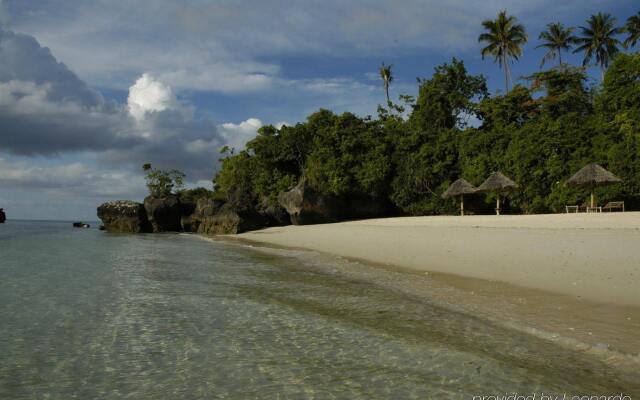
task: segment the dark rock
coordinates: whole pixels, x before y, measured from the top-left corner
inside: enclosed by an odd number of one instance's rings
[[[266,218],[269,226],[285,226],[291,224],[291,219],[289,215],[285,209],[279,204],[274,204],[268,201],[268,200],[265,196],[260,203],[257,210],[259,214]]]
[[[213,216],[221,208],[224,203],[223,201],[206,198],[201,198],[195,203],[188,203],[182,206],[182,213],[181,222],[182,230],[186,232],[197,232],[200,225],[205,218]]]
[[[344,218],[346,205],[343,200],[333,196],[325,196],[320,194],[315,190],[311,186],[304,178],[294,188],[286,192],[281,193],[278,198],[278,203],[286,210],[290,217],[292,225],[300,225],[331,222],[335,222]]]
[[[336,196],[320,194],[303,178],[294,188],[279,195],[278,202],[288,213],[293,224],[298,225],[335,222],[353,219],[373,218],[387,216],[394,213],[393,207],[388,200],[378,199],[366,196]]]
[[[73,222],[72,225],[75,228],[90,228],[90,224],[85,223],[81,222]]]
[[[196,215],[201,218],[208,217],[215,215],[225,203],[220,200],[216,200],[208,198],[202,198],[197,200],[195,211]]]
[[[178,197],[175,195],[168,195],[160,197],[149,196],[144,199],[144,208],[146,211],[147,217],[152,227],[153,233],[172,231],[181,231],[181,219],[182,213],[181,204]]]
[[[180,201],[180,207],[181,215],[184,216],[188,216],[192,215],[195,211],[196,207],[196,203],[192,202],[186,202]]]
[[[222,234],[235,234],[253,230],[260,229],[268,225],[269,222],[267,218],[251,208],[240,208],[227,202],[217,213],[211,216],[204,217],[200,223],[197,230],[198,233],[211,235]]]
[[[0,223],[4,223],[6,220],[6,215],[3,209],[1,207],[0,210]]]
[[[143,204],[131,201],[121,201],[123,200],[105,203],[99,206],[97,210],[97,215],[103,222],[105,230],[113,232],[138,233],[151,231],[151,227],[148,221],[146,214],[145,209]]]

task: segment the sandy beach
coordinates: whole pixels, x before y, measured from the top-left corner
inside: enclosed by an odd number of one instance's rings
[[[277,227],[236,235],[239,239],[271,246],[313,250],[353,260],[360,260],[386,268],[401,269],[408,273],[406,278],[397,278],[396,286],[402,290],[406,289],[421,280],[429,278],[428,290],[452,303],[465,304],[467,309],[480,313],[499,315],[506,320],[520,321],[549,332],[558,332],[590,344],[604,343],[628,354],[640,354],[640,342],[635,338],[640,317],[640,212],[603,214],[570,214],[515,216],[409,217],[367,220],[318,225]]]
[[[278,227],[241,234],[240,238],[274,245],[309,249],[346,257],[422,271],[436,272],[509,283],[524,287],[558,293],[596,302],[640,306],[640,212],[601,214],[570,214],[515,216],[422,217],[409,217],[368,220],[319,225]]]

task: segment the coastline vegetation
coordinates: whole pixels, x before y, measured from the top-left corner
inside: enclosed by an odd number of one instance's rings
[[[338,115],[322,108],[294,126],[265,126],[239,153],[225,147],[220,171],[215,175],[215,197],[225,200],[238,199],[253,205],[264,203],[276,204],[279,193],[289,189],[304,178],[321,194],[364,197],[391,202],[401,213],[415,215],[455,213],[455,201],[442,202],[440,195],[460,176],[477,185],[493,172],[502,170],[521,186],[505,206],[508,211],[519,213],[561,212],[566,204],[580,204],[586,200],[586,190],[567,187],[564,182],[582,166],[591,162],[602,164],[624,180],[623,184],[598,190],[601,201],[624,200],[631,209],[640,207],[640,54],[633,48],[640,42],[638,30],[640,13],[629,18],[624,26],[618,26],[615,17],[601,13],[593,16],[580,28],[566,27],[559,23],[548,24],[547,31],[540,34],[541,46],[548,49],[541,64],[557,59],[558,64],[549,69],[533,73],[512,86],[509,65],[522,55],[522,46],[528,39],[525,28],[503,10],[496,19],[482,22],[486,31],[478,39],[486,45],[480,54],[493,57],[505,74],[506,93],[489,95],[485,76],[470,74],[462,61],[455,58],[437,67],[430,79],[418,79],[418,97],[402,95],[397,103],[388,100],[385,106],[379,106],[377,116],[360,117],[348,112]],[[469,196],[468,208],[477,213],[488,212],[494,199],[490,196]],[[584,54],[583,66],[572,66],[562,61],[562,51]],[[585,68],[593,63],[602,71],[602,81],[591,85]],[[385,97],[392,79],[391,66],[382,65],[380,71]]]

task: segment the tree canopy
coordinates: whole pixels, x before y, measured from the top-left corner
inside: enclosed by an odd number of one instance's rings
[[[348,112],[339,115],[322,108],[294,126],[264,126],[243,151],[223,157],[221,168],[214,178],[216,197],[253,206],[275,205],[279,194],[305,179],[321,194],[376,199],[389,202],[401,213],[415,215],[456,213],[455,202],[441,200],[441,194],[460,177],[477,186],[495,171],[502,171],[520,186],[503,205],[506,212],[523,213],[561,212],[566,204],[582,204],[588,195],[584,189],[568,187],[565,181],[584,165],[594,162],[602,165],[624,180],[622,184],[597,189],[601,201],[625,200],[629,209],[640,207],[640,53],[621,53],[617,36],[621,32],[610,15],[601,13],[591,17],[578,40],[572,36],[573,30],[558,23],[548,25],[548,32],[539,35],[548,51],[546,61],[557,57],[577,42],[585,56],[585,64],[594,59],[604,75],[601,85],[591,87],[585,67],[573,67],[563,63],[525,77],[509,91],[490,97],[485,76],[470,74],[463,62],[455,58],[436,67],[429,78],[418,79],[417,97],[400,96],[403,105],[391,102],[379,107],[377,116],[363,118]],[[494,57],[505,70],[508,83],[508,61],[521,55],[520,47],[526,40],[526,32],[513,17],[501,12],[496,20],[482,23],[487,30],[479,39],[487,44],[482,53]],[[472,213],[491,213],[493,197],[489,195],[467,196],[466,209]]]

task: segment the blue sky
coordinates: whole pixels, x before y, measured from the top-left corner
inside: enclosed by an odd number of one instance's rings
[[[480,23],[505,8],[525,25],[530,38],[521,60],[512,67],[514,78],[537,71],[544,50],[536,49],[538,35],[547,23],[559,21],[572,26],[582,25],[589,15],[601,11],[612,13],[620,23],[640,9],[633,0],[438,1],[434,0],[376,1],[310,1],[250,0],[246,1],[164,0],[40,0],[36,1],[0,0],[0,204],[12,218],[95,220],[95,208],[104,201],[123,198],[140,200],[146,195],[140,167],[146,161],[159,167],[184,169],[190,184],[209,186],[217,164],[217,149],[227,143],[240,149],[262,124],[296,123],[320,107],[340,112],[348,110],[361,115],[373,114],[385,96],[376,72],[382,61],[395,67],[391,95],[416,94],[416,77],[430,77],[433,67],[456,57],[463,60],[471,73],[486,75],[492,93],[503,88],[503,74],[491,60],[481,60],[477,37],[482,31]],[[567,55],[567,62],[581,64],[581,55]],[[590,69],[594,84],[598,84],[598,70]]]

